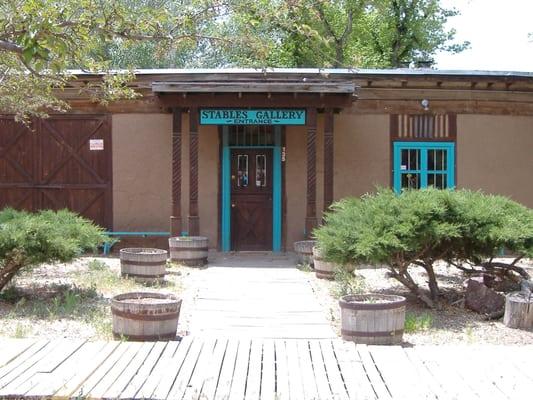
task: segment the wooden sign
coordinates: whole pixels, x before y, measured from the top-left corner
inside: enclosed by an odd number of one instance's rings
[[[305,125],[306,121],[306,109],[200,109],[200,124],[203,125]]]

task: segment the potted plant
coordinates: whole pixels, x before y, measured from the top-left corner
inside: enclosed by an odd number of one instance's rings
[[[342,268],[346,271],[352,273],[355,269],[355,264],[349,263],[343,264],[339,264],[326,260],[323,251],[316,245],[313,249],[313,256],[315,273],[317,278],[324,279],[333,280],[334,278],[335,270],[338,268]]]
[[[398,344],[402,342],[405,321],[405,309],[406,299],[401,296],[369,293],[371,294],[352,294],[341,297],[339,303],[341,310],[341,334],[344,340],[352,341],[356,343],[384,345],[391,345]]]
[[[208,261],[208,238],[201,236],[181,236],[177,237],[173,237],[169,238],[170,260],[182,265],[194,267],[203,267],[207,265]]]
[[[312,248],[318,243],[314,240],[305,240],[303,241],[298,241],[294,243],[294,249],[298,257],[298,262],[301,264],[307,264],[313,267],[313,253]]]

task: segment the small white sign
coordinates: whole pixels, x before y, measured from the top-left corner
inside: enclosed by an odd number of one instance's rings
[[[90,139],[89,143],[89,147],[91,151],[99,151],[104,150],[104,140],[102,139]]]
[[[407,170],[407,166],[405,165],[401,165],[400,169],[401,167],[401,170]]]

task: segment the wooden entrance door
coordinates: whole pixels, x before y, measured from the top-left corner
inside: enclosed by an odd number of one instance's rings
[[[53,116],[44,120],[35,121],[32,125],[32,130],[15,122],[12,117],[0,117],[0,208],[9,207],[34,211],[41,209],[60,209],[67,208],[93,221],[97,224],[108,229],[112,228],[111,132],[108,116]]]
[[[272,250],[272,149],[233,149],[231,153],[231,233],[232,249],[238,251],[249,251]]]

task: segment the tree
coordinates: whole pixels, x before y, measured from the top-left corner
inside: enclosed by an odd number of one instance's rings
[[[445,24],[448,18],[457,15],[457,10],[446,9],[440,5],[440,0],[279,0],[269,2],[254,2],[233,6],[230,13],[232,21],[237,21],[234,28],[247,30],[249,35],[263,35],[270,39],[271,47],[276,47],[276,51],[270,56],[270,66],[323,67],[366,67],[381,68],[398,67],[407,62],[418,60],[430,61],[437,50],[460,52],[468,46],[468,42],[453,44],[455,31],[446,29]],[[240,54],[230,53],[228,57],[229,63],[246,61],[239,57]]]
[[[107,50],[130,46],[134,43],[151,42],[150,52],[167,52],[180,46],[195,47],[198,41],[217,40],[203,31],[205,21],[219,16],[222,2],[216,0],[150,1],[118,0],[12,0],[0,2],[0,109],[5,113],[14,113],[18,119],[26,120],[31,116],[45,116],[46,112],[64,110],[69,107],[56,94],[66,87],[76,75],[68,70],[73,68],[103,74],[102,84],[81,86],[81,90],[87,92],[94,100],[105,103],[121,98],[133,98],[137,94],[126,85],[133,77],[132,72],[109,73],[113,64]]]
[[[38,264],[58,261],[67,262],[87,251],[94,250],[106,240],[103,229],[96,226],[89,221],[66,210],[56,212],[52,211],[42,211],[35,214],[9,209],[5,209],[0,212],[0,292],[23,268],[29,268]]]
[[[390,274],[430,307],[435,306],[440,294],[438,280],[434,270],[435,262],[442,260],[468,273],[482,272],[503,275],[518,282],[530,276],[516,264],[523,257],[533,257],[533,211],[502,196],[495,196],[464,190],[452,191],[429,189],[406,191],[399,195],[389,190],[380,190],[377,194],[365,196],[361,199],[345,199],[333,205],[333,211],[326,215],[326,223],[314,232],[327,259],[342,264],[357,263],[387,265]],[[429,294],[420,288],[410,274],[410,269],[419,267],[426,271],[428,282]],[[517,256],[509,264],[493,261],[504,247]]]

